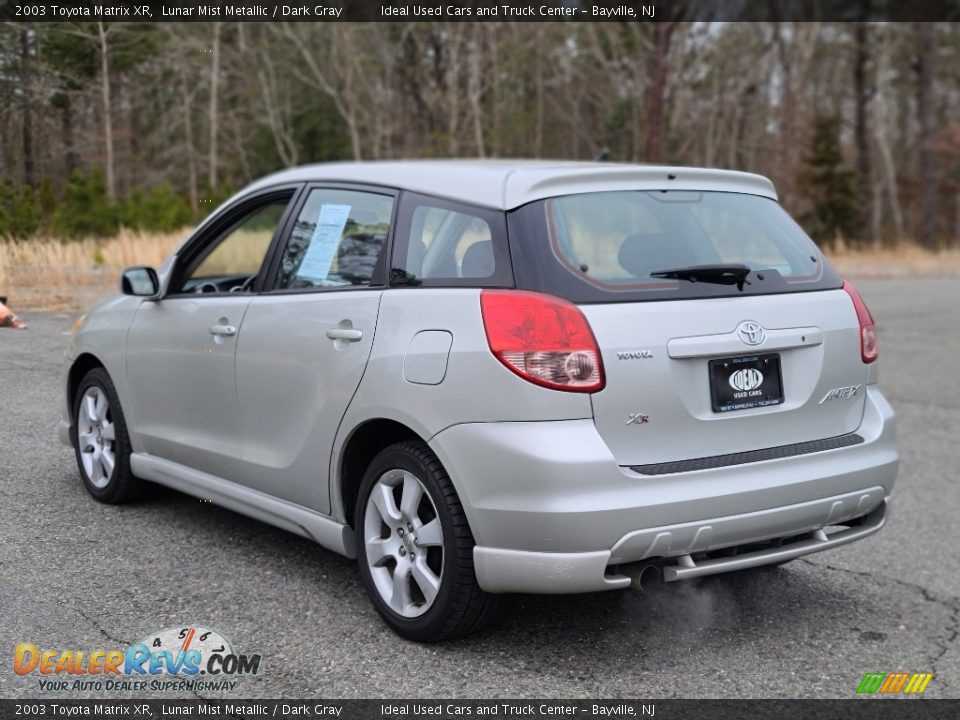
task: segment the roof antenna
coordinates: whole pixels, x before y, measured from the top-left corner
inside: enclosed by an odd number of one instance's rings
[[[604,147],[598,151],[595,155],[594,160],[596,162],[605,162],[609,161],[609,155],[610,151],[608,147]]]

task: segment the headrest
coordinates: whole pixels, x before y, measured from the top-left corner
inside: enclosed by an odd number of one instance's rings
[[[625,270],[636,277],[647,278],[654,271],[684,266],[690,264],[686,246],[675,239],[663,233],[645,233],[628,236],[621,245],[618,255],[618,261]]]
[[[461,262],[461,276],[465,278],[483,278],[490,277],[494,274],[495,264],[492,241],[484,240],[472,244],[465,253]]]

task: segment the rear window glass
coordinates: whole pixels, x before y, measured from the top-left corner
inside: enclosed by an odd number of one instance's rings
[[[676,191],[628,191],[591,193],[553,198],[526,206],[511,215],[511,247],[517,265],[516,272],[520,286],[560,295],[578,302],[659,299],[784,292],[840,287],[841,281],[806,234],[775,201],[763,197],[737,193]],[[675,277],[657,277],[658,273],[700,266],[745,265],[753,271],[742,288]]]
[[[507,287],[513,284],[504,213],[407,192],[402,195],[392,256],[391,275],[393,284],[405,286],[483,287]]]
[[[492,234],[489,224],[481,218],[447,209],[422,205],[414,209],[410,241],[404,266],[406,271],[422,279],[476,278],[485,279],[493,276],[495,269]]]

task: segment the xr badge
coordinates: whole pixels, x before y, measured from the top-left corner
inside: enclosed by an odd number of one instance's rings
[[[643,424],[647,424],[649,421],[649,416],[644,414],[636,413],[628,413],[628,419],[626,425],[636,424],[638,425]]]

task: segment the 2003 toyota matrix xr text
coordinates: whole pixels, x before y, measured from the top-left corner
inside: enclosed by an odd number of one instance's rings
[[[764,177],[731,171],[586,163],[432,161],[316,165],[288,170],[254,183],[214,212],[159,269],[131,268],[121,276],[122,295],[99,306],[78,323],[67,352],[66,404],[60,439],[73,445],[84,485],[95,499],[112,504],[132,498],[143,480],[167,485],[294,532],[358,561],[362,580],[382,618],[400,635],[420,642],[458,636],[481,626],[500,593],[577,593],[633,587],[782,562],[866,537],[882,527],[897,468],[893,412],[877,386],[877,333],[865,304],[778,203],[773,185]]]

